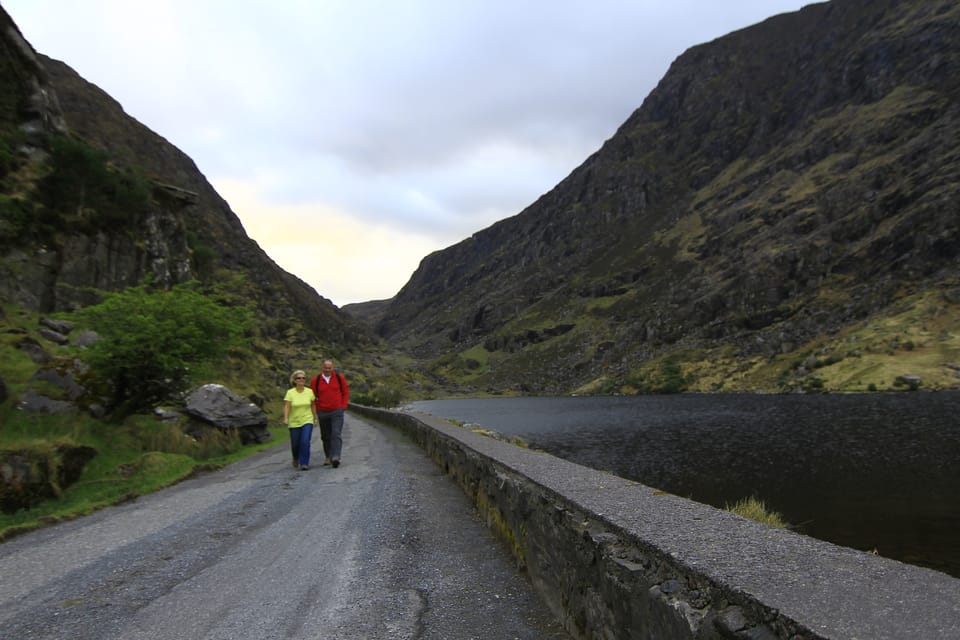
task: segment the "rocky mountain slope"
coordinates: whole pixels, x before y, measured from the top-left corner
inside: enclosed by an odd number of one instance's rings
[[[238,303],[254,302],[264,335],[287,341],[349,349],[372,340],[365,326],[348,316],[298,278],[279,268],[245,232],[238,218],[208,182],[192,160],[166,140],[125,113],[119,103],[64,64],[35,52],[8,15],[0,8],[0,81],[3,87],[0,120],[0,301],[17,303],[33,311],[50,312],[75,308],[97,300],[95,290],[117,291],[149,277],[164,285],[196,279],[233,295]]]
[[[579,392],[696,389],[884,389],[920,373],[927,387],[955,386],[960,342],[960,5],[950,0],[835,0],[771,19],[684,52],[644,102],[596,153],[527,209],[425,259],[394,300],[362,309],[390,343],[430,362],[432,370],[472,391]]]

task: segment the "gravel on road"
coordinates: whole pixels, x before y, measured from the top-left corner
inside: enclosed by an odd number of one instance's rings
[[[194,478],[170,488],[78,520],[36,531],[0,544],[0,640],[52,639],[145,640],[199,639],[456,640],[565,640],[569,638],[536,594],[507,551],[480,520],[470,501],[424,452],[398,432],[349,413],[345,420],[343,465],[336,469],[323,466],[319,435],[314,437],[314,466],[306,471],[291,469],[286,443],[218,471]]]

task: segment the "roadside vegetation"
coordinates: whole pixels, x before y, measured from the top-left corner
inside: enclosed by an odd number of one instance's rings
[[[309,369],[331,354],[350,382],[353,403],[392,408],[410,400],[446,396],[461,383],[484,390],[483,375],[499,355],[479,347],[447,358],[442,367],[430,369],[379,344],[361,353],[339,352],[328,345],[287,345],[263,338],[252,315],[236,300],[194,284],[156,292],[148,283],[105,297],[102,304],[59,317],[100,333],[102,340],[86,348],[54,345],[41,335],[38,315],[8,304],[0,315],[0,374],[7,388],[7,399],[0,403],[0,452],[23,452],[52,470],[60,465],[63,447],[90,448],[95,451],[78,480],[61,488],[52,483],[52,496],[29,509],[0,513],[0,539],[52,522],[77,516],[163,488],[201,471],[215,469],[262,450],[286,443],[286,431],[280,426],[281,400],[290,369]],[[850,329],[773,358],[739,361],[733,349],[700,350],[686,347],[640,365],[624,380],[601,378],[578,391],[601,394],[755,390],[854,391],[871,392],[955,387],[957,370],[944,365],[960,361],[960,332],[956,323],[957,302],[935,291],[905,295],[895,314],[866,320]],[[162,420],[152,409],[159,404],[177,408],[176,397],[185,390],[213,381],[257,402],[267,414],[273,441],[260,445],[242,445],[237,438],[221,434],[198,440],[184,434],[178,420]],[[28,391],[66,401],[63,389],[36,375],[41,368],[19,345],[32,341],[56,356],[46,369],[65,370],[81,366],[84,384],[104,405],[99,419],[89,412],[62,415],[19,411],[16,402]],[[768,513],[761,501],[747,499],[727,508],[774,526],[786,526],[777,513]]]
[[[210,377],[205,370],[231,352],[241,349],[241,338],[250,331],[250,311],[243,307],[230,307],[199,290],[199,283],[186,283],[168,290],[153,289],[148,285],[128,288],[122,292],[107,295],[102,303],[82,309],[78,318],[98,334],[99,339],[84,350],[81,357],[89,367],[88,381],[107,401],[109,408],[121,417],[135,411],[149,410],[158,403],[186,391],[197,376]]]
[[[9,304],[0,315],[0,371],[8,396],[0,405],[0,457],[28,464],[32,476],[49,478],[29,509],[12,509],[4,494],[4,508],[0,515],[0,539],[49,523],[86,514],[169,485],[202,470],[214,469],[286,440],[280,426],[273,427],[274,440],[261,445],[241,445],[238,436],[216,432],[200,441],[183,433],[179,420],[163,420],[151,410],[158,400],[174,397],[189,386],[215,381],[244,387],[233,373],[244,370],[238,363],[253,357],[239,337],[245,331],[246,317],[242,309],[227,310],[192,286],[154,292],[148,287],[135,287],[107,297],[106,302],[69,317],[81,327],[100,331],[101,340],[86,348],[53,345],[39,331],[38,315]],[[95,410],[54,413],[23,411],[16,404],[27,393],[36,393],[56,401],[69,401],[67,390],[35,374],[41,371],[75,375],[94,397],[80,400],[87,406],[101,404],[102,418],[94,417]],[[77,480],[64,486],[67,452],[89,452],[89,458]],[[41,367],[19,345],[32,343],[55,355]],[[263,403],[268,416],[280,415],[280,400]]]
[[[281,425],[282,399],[292,369],[317,369],[323,358],[333,356],[350,383],[354,403],[392,407],[433,388],[413,362],[397,357],[384,348],[363,353],[342,353],[328,345],[298,346],[264,338],[252,313],[235,299],[192,282],[163,291],[147,282],[119,293],[104,294],[102,303],[71,313],[54,314],[51,318],[75,323],[71,336],[92,329],[100,339],[85,347],[57,344],[44,335],[39,315],[12,304],[0,307],[0,376],[7,392],[0,404],[0,466],[12,457],[29,461],[32,474],[50,479],[29,508],[10,509],[5,495],[0,495],[0,540],[51,523],[82,516],[171,485],[200,472],[214,470],[261,451],[287,443],[287,429]],[[184,392],[207,383],[218,383],[257,403],[266,414],[272,439],[260,445],[242,444],[238,436],[214,430],[200,440],[183,433],[184,418],[171,418]],[[62,414],[19,410],[18,405],[27,394],[38,394],[56,402],[76,401],[82,409]],[[61,483],[69,451],[89,452],[78,478]],[[72,375],[87,392],[81,399],[70,398],[68,390],[39,374]],[[35,363],[26,344],[51,355],[47,363]],[[167,420],[153,409],[164,408]],[[12,469],[1,469],[7,477]]]
[[[104,507],[124,502],[174,484],[199,472],[216,469],[285,441],[285,432],[279,427],[270,428],[275,439],[260,445],[241,445],[238,438],[220,434],[199,442],[183,434],[178,424],[165,423],[154,416],[133,414],[120,423],[107,423],[82,415],[25,414],[5,403],[0,409],[0,450],[26,453],[49,468],[57,468],[57,449],[61,445],[93,447],[97,453],[86,466],[80,480],[63,489],[55,488],[56,495],[29,508],[10,513],[0,512],[0,540],[35,528],[89,514]]]
[[[780,513],[768,509],[763,501],[755,497],[751,496],[737,501],[733,504],[726,504],[724,509],[731,512],[767,525],[779,528],[790,528]]]

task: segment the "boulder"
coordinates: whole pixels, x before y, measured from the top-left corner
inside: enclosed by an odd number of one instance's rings
[[[61,320],[45,317],[39,321],[41,325],[53,330],[59,334],[66,335],[72,331],[74,327],[74,323],[66,320]]]
[[[898,375],[895,380],[895,386],[906,386],[914,390],[918,388],[922,383],[922,378],[917,375]]]
[[[99,335],[95,332],[91,330],[87,330],[79,333],[73,339],[73,345],[83,348],[90,346],[99,340]]]
[[[266,413],[250,401],[237,395],[223,385],[215,384],[208,384],[200,387],[187,396],[185,400],[184,412],[192,419],[185,429],[195,437],[202,437],[204,429],[213,427],[226,432],[235,430],[244,444],[265,442],[272,437],[267,428],[268,421]]]
[[[86,391],[77,381],[77,376],[79,368],[75,362],[74,367],[70,368],[60,367],[47,367],[39,369],[29,380],[32,381],[43,380],[58,388],[62,389],[64,393],[71,401],[75,401],[82,397]]]
[[[59,497],[62,491],[77,481],[81,476],[86,465],[98,452],[91,446],[61,444],[54,450],[40,449],[0,450],[0,512],[13,513],[20,509],[27,509],[45,500]]]
[[[68,343],[69,339],[66,335],[48,328],[41,328],[38,332],[43,338],[60,345],[64,345]]]
[[[28,389],[22,395],[17,408],[22,411],[41,413],[56,414],[73,413],[78,411],[77,405],[71,402],[56,400],[40,394],[32,390]]]

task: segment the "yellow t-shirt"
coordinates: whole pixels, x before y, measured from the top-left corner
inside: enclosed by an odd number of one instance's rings
[[[307,424],[313,424],[313,417],[311,406],[315,399],[314,392],[308,387],[304,387],[303,393],[298,393],[295,386],[287,391],[284,400],[291,403],[288,419],[288,428],[297,428]]]

